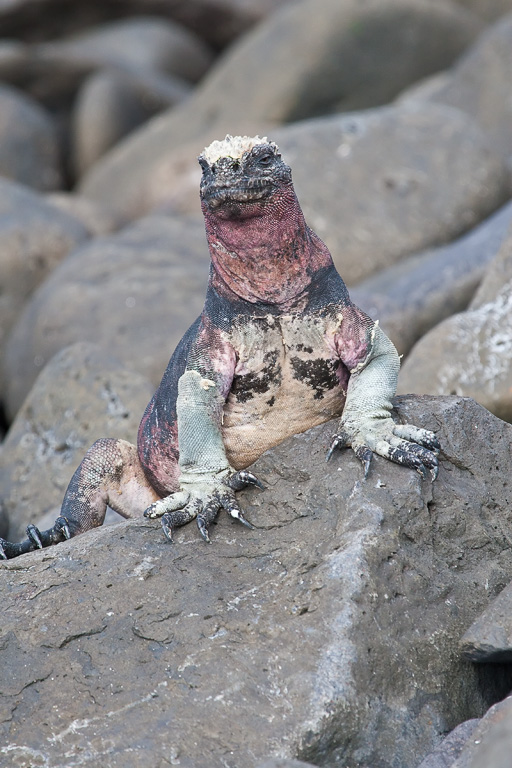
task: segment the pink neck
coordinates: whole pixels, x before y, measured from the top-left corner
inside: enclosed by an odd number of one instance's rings
[[[261,302],[283,305],[290,304],[305,291],[319,268],[329,266],[332,262],[329,251],[322,242],[307,226],[301,209],[292,187],[275,194],[270,202],[263,207],[255,205],[254,215],[237,218],[224,218],[211,212],[205,204],[203,208],[207,236],[213,268],[212,283],[221,293],[224,286],[240,297],[252,303]]]

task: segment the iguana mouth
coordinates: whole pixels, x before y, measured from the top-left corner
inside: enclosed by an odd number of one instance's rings
[[[260,202],[271,196],[275,190],[276,186],[273,182],[265,180],[255,180],[249,185],[224,185],[220,186],[212,185],[204,191],[203,196],[212,211],[228,203],[244,204]]]

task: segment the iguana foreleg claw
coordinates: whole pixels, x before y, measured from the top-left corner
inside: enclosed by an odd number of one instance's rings
[[[438,471],[437,451],[441,448],[435,434],[427,430],[418,428],[412,425],[397,425],[389,418],[366,423],[366,429],[355,429],[352,437],[343,429],[333,437],[327,456],[328,461],[335,449],[351,446],[355,454],[363,464],[364,470],[364,479],[368,477],[373,454],[376,453],[394,462],[416,470],[425,479],[429,474],[433,482],[437,477]]]
[[[196,518],[199,532],[206,542],[210,543],[209,530],[221,509],[250,529],[255,528],[247,519],[235,496],[235,491],[251,485],[263,488],[262,484],[252,473],[242,470],[238,472],[224,471],[216,474],[210,473],[182,473],[180,480],[183,489],[154,503],[144,511],[144,516],[150,518],[162,517],[162,529],[166,537],[171,543],[174,530]]]

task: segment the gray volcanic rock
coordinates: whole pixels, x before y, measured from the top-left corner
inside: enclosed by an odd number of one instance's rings
[[[510,673],[487,671],[487,677],[457,656],[458,637],[512,576],[512,502],[510,441],[512,428],[469,400],[454,398],[407,398],[399,400],[399,417],[436,430],[445,451],[438,479],[433,485],[414,472],[377,458],[365,483],[360,464],[349,450],[324,463],[333,423],[295,437],[265,454],[254,466],[268,490],[244,492],[241,500],[257,529],[250,531],[221,516],[210,547],[205,545],[193,524],[179,530],[174,546],[165,541],[158,522],[139,520],[92,532],[52,548],[2,564],[0,570],[2,601],[0,691],[0,755],[57,768],[72,762],[130,768],[178,764],[184,768],[254,765],[269,758],[296,758],[317,765],[366,765],[399,768],[413,767],[458,723],[485,713],[489,695],[496,701],[511,687]]]
[[[419,341],[411,351],[400,372],[398,389],[400,393],[412,392],[435,394],[454,394],[473,397],[497,416],[512,421],[512,390],[510,384],[512,380],[512,227],[508,233],[498,254],[488,269],[488,273],[468,310],[448,318],[434,328]]]
[[[480,720],[475,718],[464,722],[457,726],[421,763],[417,768],[450,768],[472,735],[479,724]]]
[[[461,238],[445,246],[412,256],[392,266],[361,282],[350,291],[351,299],[373,318],[378,319],[382,328],[392,340],[400,354],[407,354],[415,342],[430,329],[446,317],[466,309],[484,275],[484,282],[492,298],[496,294],[501,272],[494,263],[492,270],[488,269],[489,263],[499,251],[512,219],[512,202],[508,204]],[[478,296],[484,290],[482,285],[478,290]],[[495,276],[490,286],[491,275]]]
[[[23,537],[26,525],[38,521],[44,513],[55,507],[59,507],[70,479],[86,451],[95,440],[101,437],[118,437],[134,442],[141,417],[155,390],[148,379],[123,367],[112,354],[95,345],[82,342],[66,348],[57,354],[42,371],[7,434],[0,457],[0,504],[9,522],[8,538],[14,540]]]
[[[512,662],[512,583],[506,587],[466,632],[460,642],[461,651],[468,660],[475,662]]]
[[[472,117],[489,139],[495,149],[500,152],[504,159],[512,158],[512,134],[510,127],[512,120],[512,105],[510,97],[510,84],[512,77],[512,12],[511,12],[481,34],[477,41],[461,58],[453,68],[448,78],[436,88],[430,98],[437,103],[444,103],[462,110]],[[512,11],[512,4],[508,10]]]
[[[0,90],[0,175],[28,186],[40,191],[50,191],[58,188],[62,183],[61,160],[57,132],[51,115],[34,100],[20,91],[2,84]]]
[[[476,14],[480,17],[487,20],[495,20],[511,11],[512,11],[512,0],[457,0],[460,5],[462,5]]]
[[[180,25],[161,18],[138,16],[103,25],[75,36],[31,45],[7,42],[0,45],[0,79],[22,89],[46,106],[57,110],[68,109],[74,100],[76,91],[87,76],[98,70],[111,67],[130,72],[156,73],[196,80],[203,75],[210,66],[213,56],[208,46],[194,34]]]
[[[53,0],[11,0],[0,5],[0,26],[3,36],[31,41],[44,41],[54,37],[63,37],[67,34],[85,29],[116,17],[134,14],[139,15],[155,14],[179,23],[192,30],[201,38],[218,47],[225,46],[277,7],[297,0],[186,0],[90,0],[76,0],[72,3],[57,3]]]
[[[72,115],[71,128],[72,166],[79,176],[108,150],[128,134],[158,112],[176,105],[190,93],[190,87],[184,81],[152,72],[140,72],[134,73],[112,69],[105,69],[90,75],[82,85],[77,95]]]
[[[450,768],[509,768],[512,751],[512,730],[510,726],[512,719],[512,696],[509,697],[491,707],[472,734],[458,758]]]
[[[3,344],[11,327],[22,310],[27,299],[37,287],[64,258],[68,253],[88,239],[89,233],[77,218],[59,210],[34,191],[17,183],[0,178],[0,349]]]
[[[145,212],[156,202],[148,193],[154,175],[173,162],[173,154],[181,145],[195,142],[197,153],[206,144],[225,135],[268,131],[270,126],[338,110],[360,109],[385,103],[418,78],[450,65],[474,39],[482,24],[456,4],[434,0],[343,0],[309,0],[289,4],[271,16],[229,50],[210,71],[194,95],[181,106],[153,121],[117,147],[86,175],[81,185],[83,194],[101,200],[115,198],[121,211],[132,218]]]
[[[32,298],[9,337],[2,360],[2,389],[7,413],[11,419],[22,403],[41,367],[62,348],[77,341],[97,342],[106,350],[113,350],[120,362],[148,377],[157,387],[172,352],[185,331],[201,312],[207,283],[209,258],[202,221],[195,219],[173,219],[155,216],[144,219],[114,235],[97,239],[71,254],[53,273]]]
[[[127,223],[118,218],[105,206],[101,206],[88,199],[72,193],[60,191],[46,195],[44,199],[49,204],[79,220],[87,230],[91,236],[96,236],[109,234],[119,229]]]

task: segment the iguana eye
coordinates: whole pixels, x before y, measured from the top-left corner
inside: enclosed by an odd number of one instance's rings
[[[271,153],[267,153],[258,158],[258,161],[260,165],[266,166],[270,165],[273,159],[273,155]]]

